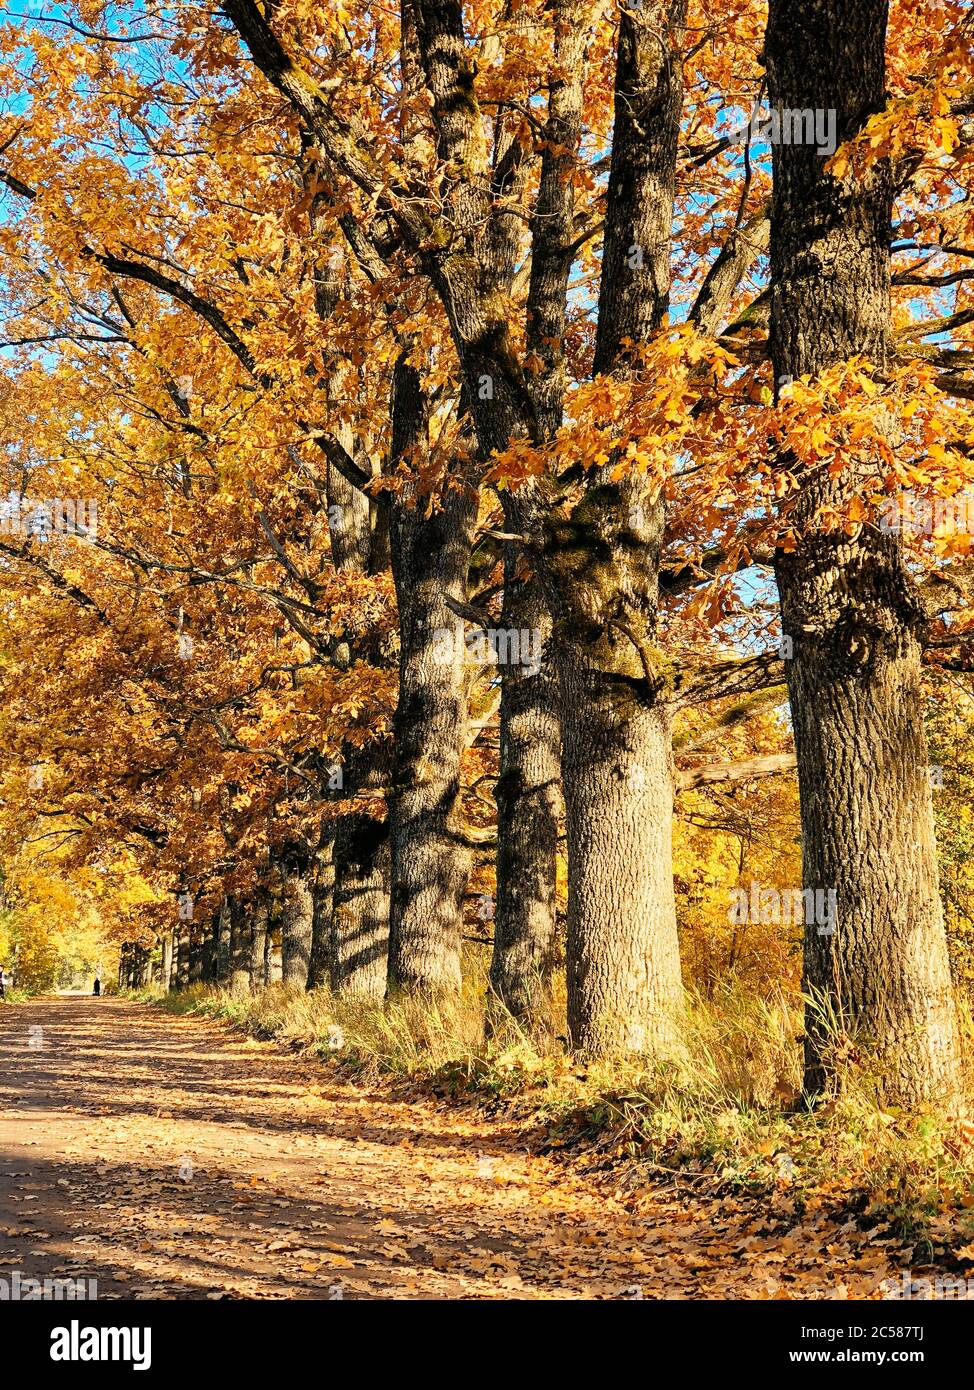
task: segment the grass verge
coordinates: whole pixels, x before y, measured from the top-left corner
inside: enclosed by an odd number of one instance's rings
[[[662,1063],[643,1058],[581,1063],[569,1054],[553,1020],[564,1017],[564,999],[553,998],[550,1018],[531,1033],[509,1020],[485,1041],[485,980],[471,972],[459,997],[435,1006],[404,998],[377,1005],[332,997],[327,991],[299,992],[278,986],[245,998],[201,985],[170,996],[151,991],[136,996],[173,1012],[217,1017],[254,1036],[315,1053],[357,1080],[407,1082],[426,1092],[508,1108],[533,1125],[545,1147],[608,1166],[626,1165],[650,1178],[682,1179],[723,1191],[773,1193],[802,1211],[823,1205],[889,1224],[896,1235],[922,1239],[947,1217],[962,1243],[970,1240],[974,1221],[974,1127],[962,1115],[932,1108],[918,1113],[886,1109],[877,1101],[875,1084],[857,1063],[845,1062],[839,1093],[814,1107],[801,1101],[800,1002],[782,996],[767,1000],[729,989],[714,998],[689,1000],[686,1052],[679,1060]]]

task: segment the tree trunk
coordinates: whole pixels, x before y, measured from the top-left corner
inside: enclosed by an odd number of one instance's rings
[[[313,898],[309,874],[306,867],[297,868],[291,867],[285,875],[281,912],[282,979],[285,984],[305,989],[308,981],[313,927]]]
[[[208,984],[217,983],[218,977],[219,943],[221,919],[221,909],[218,908],[214,913],[207,928],[203,930],[202,950],[201,955],[201,982]]]
[[[226,901],[229,920],[228,958],[226,982],[231,993],[237,998],[249,993],[251,980],[252,920],[245,908],[235,897]]]
[[[658,480],[631,471],[617,482],[611,465],[595,472],[579,504],[557,508],[548,516],[542,570],[556,617],[555,644],[561,691],[562,762],[569,868],[567,955],[569,1036],[574,1047],[594,1055],[618,1050],[668,1052],[679,1046],[683,999],[671,865],[672,775],[668,676],[657,646],[659,567],[665,518]],[[682,94],[683,0],[669,0],[620,16],[615,86],[615,111],[594,371],[623,377],[631,370],[628,345],[646,343],[661,326],[668,306],[670,244]]]
[[[258,993],[269,984],[268,955],[268,905],[265,897],[262,893],[248,910],[250,947],[248,979],[251,992]],[[241,931],[246,937],[246,929],[241,926]],[[241,981],[241,989],[246,989],[245,985]],[[241,973],[247,968],[242,964]]]
[[[268,909],[267,927],[265,942],[265,973],[267,985],[270,986],[280,982],[282,978],[282,956],[280,914],[279,909],[275,906]]]
[[[567,832],[571,887],[567,921],[568,1013],[570,1039],[577,1048],[595,1055],[619,1050],[668,1052],[677,1045],[683,1002],[672,876],[671,835],[673,792],[669,717],[665,706],[642,695],[634,672],[630,689],[610,672],[573,661],[569,650],[561,661],[563,750]]]
[[[358,815],[348,815],[337,823],[334,852],[334,878],[331,932],[332,988],[339,994],[380,1001],[386,991],[389,944],[390,862],[389,823]]]
[[[328,985],[332,969],[332,928],[335,878],[334,851],[334,826],[329,826],[324,834],[316,856],[312,889],[313,899],[313,912],[311,950],[307,984],[309,990]]]
[[[311,947],[307,981],[308,990],[328,985],[346,992],[374,995],[384,991],[388,956],[389,881],[387,838],[389,829],[364,816],[355,815],[324,825],[314,873]],[[371,499],[352,485],[331,465],[327,472],[328,517],[334,567],[344,573],[379,574],[389,567],[388,504],[382,493]],[[368,744],[363,749],[350,742],[343,747],[341,796],[352,794],[359,789],[379,790],[388,774],[387,750]],[[346,291],[341,268],[332,257],[323,257],[316,275],[315,302],[325,333],[329,317]],[[338,442],[368,471],[373,465],[351,428],[339,425]],[[322,246],[330,220],[327,199],[311,200],[311,227]],[[351,656],[347,644],[339,643],[334,654],[335,665],[347,664]],[[343,373],[339,370],[329,384],[328,390],[343,391]],[[370,652],[372,664],[388,664],[383,652]]]
[[[204,930],[198,923],[194,922],[189,925],[188,933],[189,937],[188,947],[189,959],[189,984],[194,985],[202,982],[203,976],[204,950]]]
[[[174,946],[176,982],[174,987],[178,990],[182,990],[188,987],[190,972],[190,923],[181,920],[174,930]]]
[[[399,693],[394,725],[394,761],[390,808],[392,863],[389,963],[389,986],[434,994],[459,989],[463,904],[471,866],[471,853],[463,838],[459,819],[460,763],[465,746],[469,673],[454,638],[462,623],[445,601],[448,597],[465,603],[477,501],[475,490],[460,485],[427,515],[427,499],[399,497],[393,504],[389,535],[400,625]],[[392,458],[408,453],[410,441],[426,440],[426,407],[416,370],[401,360],[395,369]]]
[[[229,983],[231,967],[231,939],[232,929],[230,900],[225,898],[221,905],[217,920],[215,980],[218,984],[224,986]]]
[[[680,992],[668,843],[671,788],[667,713],[652,647],[662,506],[636,484],[612,490],[606,475],[596,479],[595,501],[610,505],[607,540],[596,515],[557,515],[550,539],[564,550],[564,565],[551,567],[545,583],[568,627],[558,638],[563,699],[582,698],[565,727],[565,776],[574,782],[569,806],[570,894],[575,900],[574,1040],[584,1046],[641,1046],[672,1031],[667,1017]],[[389,984],[432,991],[457,987],[467,853],[458,819],[459,751],[449,720],[465,720],[466,698],[458,699],[459,674],[434,659],[432,632],[456,626],[442,591],[464,600],[466,575],[453,563],[464,547],[472,515],[446,525],[435,512],[419,546],[393,545],[393,566],[404,624],[392,810],[393,877]],[[509,324],[509,237],[499,227],[507,182],[492,177],[461,4],[416,5],[416,40],[432,108],[438,158],[449,171],[438,221],[450,235],[432,238],[400,201],[399,219],[445,308],[476,426],[478,457],[483,463],[517,437],[537,441],[539,420]],[[615,371],[629,344],[644,345],[663,322],[669,291],[668,257],[680,116],[684,0],[621,10],[615,120],[595,371]],[[245,7],[227,6],[256,63],[327,145],[331,134],[325,120]],[[635,849],[658,852],[660,863],[628,873],[633,898],[624,905],[612,882]],[[419,389],[404,358],[396,369],[392,461],[411,451],[394,447],[402,425],[397,402]],[[426,429],[412,426],[423,407],[406,410],[408,439],[422,446]],[[644,521],[626,523],[634,501],[650,508]],[[658,779],[653,787],[630,791],[631,776]],[[431,540],[442,544],[445,564],[433,567]],[[601,893],[615,902],[606,928]],[[605,1000],[615,1022],[605,1023]],[[641,833],[646,813],[652,830]]]
[[[169,986],[171,992],[176,992],[183,987],[183,983],[180,979],[179,972],[179,958],[184,925],[179,921],[172,929],[172,953]]]
[[[498,834],[496,915],[490,981],[495,998],[515,1017],[529,1021],[539,1015],[546,1000],[550,974],[558,956],[556,895],[556,866],[560,808],[560,739],[557,679],[551,655],[551,621],[538,579],[517,576],[518,555],[509,548],[505,561],[505,598],[502,622],[505,629],[538,633],[539,670],[513,663],[503,670],[500,718],[500,765],[496,793]]]
[[[518,573],[526,567],[521,551],[510,541],[505,548],[504,628],[539,632],[543,661],[538,674],[514,665],[502,673],[500,764],[497,788],[497,901],[491,983],[496,998],[517,1018],[537,1016],[544,1002],[550,971],[558,953],[556,903],[557,835],[561,809],[559,691],[551,647],[552,625],[540,577]],[[582,130],[587,54],[595,12],[582,0],[552,0],[553,48],[538,193],[531,221],[531,268],[526,317],[526,351],[537,363],[531,385],[540,438],[551,441],[563,423],[566,380],[564,337],[567,323],[567,293],[573,257],[570,249],[576,234],[576,199],[573,175]],[[526,492],[518,505],[505,493],[505,511],[511,531],[518,529]],[[531,503],[538,502],[532,484]]]
[[[791,637],[793,656],[787,663],[801,798],[804,888],[835,892],[834,920],[806,923],[804,983],[817,1002],[806,1023],[806,1086],[813,1092],[824,1086],[835,1063],[832,1020],[855,1039],[888,1104],[950,1099],[957,1081],[957,1039],[940,898],[922,702],[919,632],[922,614],[897,538],[865,526],[852,538],[816,519],[824,505],[841,511],[858,486],[849,472],[803,480],[793,517],[797,545],[776,560],[784,633]],[[838,181],[812,144],[775,145],[771,241],[771,345],[776,380],[812,374],[860,353],[881,367],[889,356],[892,175],[885,161]],[[766,47],[770,101],[786,109],[835,109],[840,143],[885,106],[886,0],[861,0],[856,6],[825,0],[811,11],[799,0],[771,0]]]
[[[161,959],[160,982],[164,991],[170,991],[173,986],[172,978],[173,972],[173,933],[168,930],[163,930],[161,938]]]

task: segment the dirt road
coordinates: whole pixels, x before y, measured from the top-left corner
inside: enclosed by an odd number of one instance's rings
[[[474,1111],[359,1090],[315,1063],[236,1035],[209,1021],[176,1017],[123,1000],[60,997],[0,1009],[0,1276],[95,1278],[100,1298],[656,1298],[833,1298],[867,1296],[885,1275],[899,1280],[904,1254],[879,1234],[836,1225],[824,1216],[789,1222],[757,1205],[661,1190],[638,1205],[572,1175],[555,1160],[527,1153],[518,1130]]]

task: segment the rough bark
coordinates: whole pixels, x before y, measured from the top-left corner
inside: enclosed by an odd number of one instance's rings
[[[503,671],[500,717],[500,764],[496,793],[498,833],[496,914],[490,981],[494,997],[516,1018],[531,1021],[542,1012],[552,969],[558,958],[556,895],[556,866],[560,808],[560,738],[557,679],[551,658],[551,621],[537,576],[518,576],[518,555],[511,549],[505,559],[505,597],[502,624],[505,628],[537,630],[542,640],[540,670],[512,664]]]
[[[582,126],[586,47],[590,40],[592,6],[578,0],[554,0],[553,68],[549,78],[548,108],[538,193],[531,221],[531,270],[527,303],[526,350],[542,363],[534,375],[532,388],[540,434],[550,438],[562,423],[566,380],[564,342],[567,314],[567,293],[576,233],[573,172]]]
[[[552,653],[551,620],[544,589],[516,541],[506,546],[503,628],[539,632],[542,656],[537,673],[517,664],[502,671],[499,778],[496,790],[498,819],[497,900],[490,983],[495,996],[513,1016],[530,1020],[541,1011],[552,966],[557,958],[556,871],[559,815],[561,810],[559,694]],[[586,53],[592,19],[591,6],[574,0],[554,0],[553,59],[538,193],[531,221],[531,270],[527,303],[526,350],[539,363],[531,384],[540,436],[550,440],[562,424],[566,381],[564,343],[567,315],[567,291],[576,232],[573,169],[581,136]],[[511,530],[519,527],[525,499],[505,508]]]
[[[668,1051],[677,1043],[683,998],[672,879],[671,843],[673,788],[669,713],[665,703],[644,692],[636,672],[620,671],[620,653],[614,653],[616,672],[585,666],[570,649],[561,659],[563,753],[566,811],[570,882],[566,948],[568,968],[569,1029],[572,1042],[584,1052]]]
[[[465,602],[478,494],[460,482],[430,509],[427,500],[410,495],[397,500],[390,520],[390,541],[400,623],[399,695],[394,723],[394,759],[390,807],[392,886],[390,914],[389,983],[391,989],[404,988],[432,993],[459,988],[463,904],[472,858],[459,821],[460,763],[465,745],[469,673],[456,646],[446,652],[443,634],[453,635],[459,621],[445,600]],[[426,407],[416,370],[401,359],[395,371],[392,457],[404,457],[413,443],[422,448],[426,433]]]
[[[204,950],[204,928],[199,924],[194,922],[189,925],[188,932],[188,979],[190,985],[201,983],[203,978]]]
[[[329,984],[342,991],[376,997],[376,989],[384,989],[388,955],[389,883],[387,826],[378,827],[372,818],[357,813],[323,827],[312,887],[312,933],[307,989]],[[378,574],[389,569],[388,503],[382,496],[370,498],[350,483],[336,467],[328,466],[327,482],[332,552],[335,567],[346,572]],[[379,792],[388,779],[387,749],[371,744],[361,748],[350,742],[342,751],[343,797],[360,790]],[[344,293],[343,270],[333,251],[318,270],[315,307],[324,325]],[[374,466],[349,429],[339,429],[338,442],[367,474]],[[312,206],[312,225],[316,232],[331,224],[328,198],[318,195]],[[344,363],[329,376],[328,393],[339,395],[346,388]],[[338,642],[332,655],[336,664],[347,664],[351,657],[347,643]]]
[[[190,980],[190,926],[188,922],[180,921],[174,932],[174,944],[176,979],[175,989],[181,990],[188,987]]]
[[[562,759],[569,866],[567,943],[569,1035],[574,1046],[590,1054],[629,1050],[668,1051],[677,1045],[683,1001],[671,868],[672,776],[667,680],[656,642],[664,506],[656,482],[639,474],[613,481],[608,467],[591,479],[579,503],[558,507],[548,519],[543,570],[551,587],[561,696]],[[622,13],[618,38],[615,109],[594,371],[623,375],[629,370],[626,343],[645,343],[660,326],[669,304],[671,231],[682,90],[683,0]]]
[[[621,12],[615,78],[614,121],[598,311],[594,373],[613,371],[628,338],[634,344],[646,343],[660,326],[669,307],[671,235],[678,135],[683,94],[682,53],[685,0],[656,0],[638,10]]]
[[[282,957],[280,911],[276,904],[271,904],[268,909],[267,926],[265,942],[265,973],[267,985],[270,986],[280,982],[282,978]]]
[[[411,518],[409,506],[395,504],[401,520],[399,554],[403,556],[403,532],[431,547],[421,558],[418,546],[407,542],[408,559],[398,566],[400,577],[415,572],[419,587],[411,630],[417,642],[404,653],[397,742],[402,757],[392,797],[393,876],[398,885],[390,911],[392,936],[389,983],[433,991],[458,985],[461,907],[468,869],[468,854],[452,828],[464,731],[447,720],[456,705],[457,672],[437,671],[430,660],[435,628],[454,624],[453,614],[444,609],[441,592],[454,586],[448,571],[465,544],[476,508],[476,496],[448,495],[442,512],[423,518],[424,499]],[[461,6],[422,2],[403,7],[403,80],[412,93],[420,67],[433,94],[443,167],[464,164],[463,153],[484,147],[479,112],[472,115],[453,100],[458,85],[468,86],[472,59],[464,44]],[[329,115],[297,71],[267,17],[244,0],[227,0],[225,12],[243,39],[253,61],[298,113],[305,133],[331,161],[338,156]],[[466,336],[460,350],[468,383],[493,370],[497,395],[508,398],[510,377],[519,401],[531,406],[503,324],[500,359],[496,340],[478,345]],[[343,217],[342,229],[367,275],[382,261],[368,230]],[[452,283],[450,260],[462,249],[456,240],[449,251],[445,236],[424,260],[444,294]],[[415,432],[403,430],[402,389],[393,398],[392,464],[404,459]],[[471,199],[466,178],[456,184],[463,226],[490,204],[485,181]],[[415,246],[421,224],[428,232],[426,213],[415,213],[409,199],[398,201]],[[361,958],[361,946],[335,962],[339,978],[347,978],[347,961]],[[364,552],[347,553],[339,547],[336,560],[361,565]],[[437,547],[442,543],[448,572],[445,579],[437,573]],[[403,137],[408,148],[416,126],[405,119]],[[485,240],[506,244],[505,237],[495,237],[483,218]],[[397,376],[409,377],[405,345]],[[319,312],[328,311],[328,286],[324,286]],[[338,853],[350,831],[336,845],[337,875],[343,872]],[[402,615],[409,607],[397,578]],[[373,546],[368,562],[374,565],[382,547]],[[481,327],[485,326],[472,301],[466,301]],[[376,923],[382,914],[369,909],[366,920]],[[358,862],[376,859],[360,848]],[[434,753],[427,761],[424,746],[427,739]],[[429,712],[437,723],[419,724]],[[368,957],[375,951],[375,941],[363,949]]]
[[[281,931],[282,979],[284,984],[306,989],[310,963],[313,922],[313,900],[311,884],[307,868],[302,865],[289,868],[285,875],[280,917]]]
[[[161,959],[160,982],[164,990],[168,991],[172,989],[173,959],[173,933],[165,929],[161,937]]]
[[[769,209],[762,208],[741,225],[732,229],[706,275],[690,312],[690,321],[705,335],[716,336],[725,325],[727,312],[744,275],[759,255],[767,252],[770,236]]]
[[[389,941],[390,855],[388,823],[360,815],[348,815],[338,822],[335,843],[335,869],[331,931],[331,984],[336,993],[379,1001],[384,997],[387,981]]]
[[[224,899],[219,911],[217,921],[216,944],[215,975],[216,982],[221,985],[228,984],[231,966],[231,905],[229,899]]]
[[[222,909],[217,909],[209,923],[208,928],[204,928],[201,953],[201,979],[203,983],[212,984],[218,982],[219,951]]]
[[[379,819],[359,810],[338,816],[323,832],[322,842],[329,851],[330,861],[319,868],[320,886],[315,911],[321,915],[325,938],[322,949],[327,967],[326,980],[336,992],[378,999],[384,994],[388,967],[390,872],[388,819]],[[390,740],[373,740],[359,748],[347,749],[340,799],[359,797],[381,810],[381,795],[389,783]]]
[[[327,470],[327,499],[329,511],[329,530],[333,562],[336,569],[364,573],[370,572],[371,533],[369,499],[360,489],[356,488],[333,467]],[[351,454],[355,446],[351,438],[345,437],[342,441]]]
[[[269,979],[267,956],[267,930],[268,908],[266,897],[260,894],[248,912],[250,943],[249,970],[249,986],[252,993],[258,993],[268,985]]]
[[[332,928],[335,876],[334,853],[334,827],[330,827],[323,833],[321,844],[316,856],[312,889],[313,907],[311,950],[307,984],[309,990],[327,985],[330,981],[332,966]]]
[[[252,925],[249,915],[242,904],[234,897],[228,900],[229,928],[227,982],[228,987],[235,996],[246,994],[250,987],[251,971]]]
[[[682,993],[670,864],[670,829],[673,793],[666,684],[656,650],[659,557],[664,519],[654,480],[632,477],[616,483],[606,468],[584,485],[582,499],[545,506],[546,487],[515,506],[528,530],[538,533],[534,518],[541,511],[544,535],[538,559],[553,613],[562,703],[563,770],[569,857],[569,1028],[573,1044],[589,1052],[672,1047],[677,1039]],[[669,299],[669,256],[681,107],[684,0],[663,1],[620,13],[615,111],[594,370],[622,374],[630,369],[627,344],[647,343],[663,322]],[[451,172],[440,191],[452,231],[443,248],[423,250],[423,261],[444,304],[470,396],[482,458],[504,448],[512,437],[544,438],[544,400],[537,407],[524,380],[501,308],[506,266],[492,261],[483,155],[477,144],[478,112],[460,5],[422,2],[417,6],[419,36],[441,159]],[[559,293],[555,264],[547,278]],[[490,392],[476,391],[486,378]]]
[[[337,571],[377,574],[389,569],[387,512],[380,499],[370,497],[329,463],[326,472],[326,497],[328,508],[328,524],[333,564]],[[305,187],[311,199],[310,224],[312,234],[323,252],[315,268],[315,308],[326,335],[329,320],[347,290],[347,271],[335,246],[327,243],[332,213],[330,202],[310,174],[309,164]],[[368,474],[374,466],[349,424],[337,423],[335,433],[337,444]],[[341,398],[348,388],[348,363],[337,357],[324,383],[324,390],[329,401]],[[305,149],[312,143],[307,134],[303,142]]]
[[[804,887],[836,891],[834,931],[806,926],[804,981],[818,1002],[806,1025],[806,1085],[812,1092],[824,1086],[835,1065],[831,1020],[855,1038],[888,1103],[922,1102],[952,1095],[956,1079],[956,1033],[940,899],[920,679],[920,607],[896,537],[867,526],[852,538],[815,520],[822,506],[842,507],[856,487],[856,478],[844,474],[803,479],[793,520],[799,537],[794,551],[776,557],[783,626],[795,653],[787,663],[801,800]],[[771,242],[771,347],[776,379],[814,373],[861,353],[881,367],[888,353],[892,178],[885,162],[839,182],[812,145],[775,146]],[[835,0],[771,0],[766,47],[770,100],[788,109],[835,109],[840,142],[855,133],[872,113],[885,107],[885,0],[862,0],[854,7]]]

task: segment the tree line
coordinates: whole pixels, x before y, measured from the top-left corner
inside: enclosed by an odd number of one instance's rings
[[[131,921],[154,926],[166,985],[213,981],[243,991],[276,981],[381,1000],[388,991],[434,996],[460,989],[472,883],[492,896],[491,1010],[531,1023],[564,952],[569,1044],[581,1053],[679,1055],[685,1009],[672,855],[674,803],[687,788],[798,773],[803,891],[834,894],[834,922],[805,924],[806,1087],[827,1086],[837,1026],[873,1058],[891,1104],[945,1097],[959,1085],[959,1042],[941,899],[925,716],[930,669],[967,671],[966,537],[912,535],[883,523],[883,504],[907,491],[952,497],[970,476],[972,230],[969,200],[956,197],[973,148],[970,19],[961,7],[771,0],[769,7],[653,0],[631,5],[404,0],[396,11],[228,0],[213,16],[170,5],[125,18],[100,5],[14,26],[3,60],[13,101],[3,123],[6,466],[13,496],[97,497],[97,519],[52,535],[2,535],[9,729],[21,776],[8,817],[11,843],[41,829],[89,866],[132,854],[160,884],[158,904],[134,904]],[[733,122],[760,102],[776,113],[829,113],[837,145],[826,153],[806,120],[766,149],[733,136]],[[773,750],[715,764],[705,750],[787,702],[789,723]],[[151,942],[135,931],[121,947],[120,984],[146,983]]]

